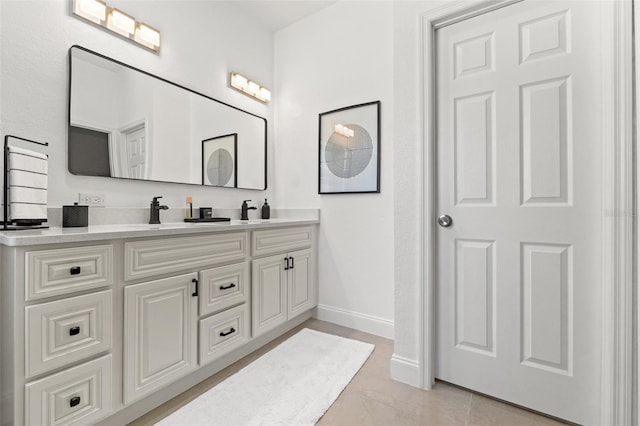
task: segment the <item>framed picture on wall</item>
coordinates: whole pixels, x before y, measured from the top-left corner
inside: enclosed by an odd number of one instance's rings
[[[210,138],[202,141],[202,184],[209,186],[232,187],[237,187],[237,133]]]
[[[366,103],[337,109],[319,114],[319,167],[318,194],[361,193],[380,193],[380,101]]]

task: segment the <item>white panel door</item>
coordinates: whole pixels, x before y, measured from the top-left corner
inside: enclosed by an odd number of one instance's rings
[[[124,362],[125,404],[163,387],[197,368],[197,297],[193,296],[195,288],[196,272],[179,276],[142,283],[125,287],[124,347],[125,353]]]
[[[601,157],[601,75],[600,6],[598,2],[525,1],[437,30],[436,35],[437,59],[437,146],[438,214],[452,217],[452,225],[437,227],[437,335],[436,378],[578,423],[595,424],[599,420],[600,390],[602,240]]]

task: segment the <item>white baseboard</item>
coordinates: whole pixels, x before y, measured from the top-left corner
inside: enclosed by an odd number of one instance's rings
[[[386,338],[393,339],[394,333],[394,325],[393,321],[373,316],[351,311],[325,305],[318,305],[314,312],[313,316],[320,320],[329,322]]]
[[[391,379],[416,387],[421,387],[420,372],[418,364],[415,360],[413,360],[393,354],[391,360],[390,365]]]

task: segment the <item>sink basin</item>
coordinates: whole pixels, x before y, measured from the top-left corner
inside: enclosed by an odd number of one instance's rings
[[[178,222],[174,223],[149,224],[129,224],[117,225],[126,229],[146,230],[159,229],[176,229],[183,228],[192,227],[193,225],[189,223]]]
[[[214,218],[213,222],[209,220],[200,222],[199,221],[181,222],[176,222],[156,224],[129,224],[115,225],[124,229],[137,230],[147,230],[170,229],[196,228],[206,226],[225,224],[229,224],[230,222],[229,218]]]

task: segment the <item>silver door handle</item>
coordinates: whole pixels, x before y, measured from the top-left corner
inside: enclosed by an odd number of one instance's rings
[[[442,227],[449,227],[451,226],[453,222],[451,217],[449,215],[443,214],[438,217],[438,224]]]

